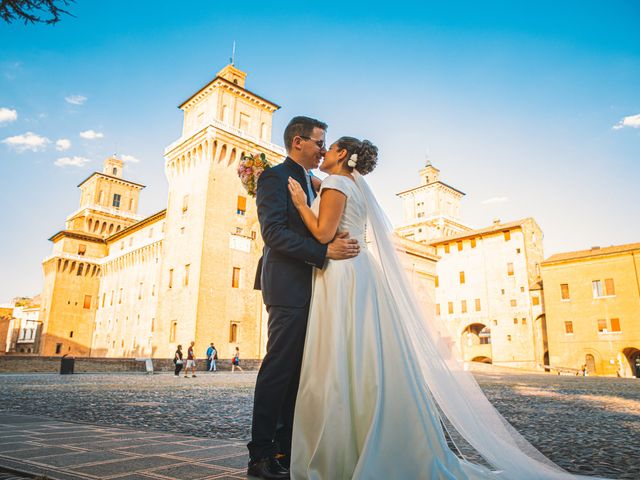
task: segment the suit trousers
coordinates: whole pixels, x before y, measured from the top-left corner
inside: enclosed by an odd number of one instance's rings
[[[267,351],[258,374],[255,389],[252,428],[252,438],[248,445],[251,460],[257,460],[280,452],[289,455],[291,451],[291,439],[295,404],[299,382],[309,310],[309,304],[303,307],[275,306],[267,306],[269,317]]]

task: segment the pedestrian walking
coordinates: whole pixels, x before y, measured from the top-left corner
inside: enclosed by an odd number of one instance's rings
[[[195,372],[196,368],[196,358],[194,352],[194,346],[195,342],[191,340],[190,346],[187,353],[187,361],[184,378],[188,378],[188,372],[191,367],[191,377],[196,378]]]
[[[232,372],[234,372],[236,368],[240,371],[242,372],[244,370],[239,366],[240,360],[239,347],[236,347],[236,351],[234,356],[232,360]]]
[[[177,348],[176,352],[175,352],[173,361],[175,366],[175,376],[179,376],[181,369],[182,371],[183,365],[183,354],[181,349],[182,349],[181,345],[178,345]]]
[[[217,371],[216,361],[218,360],[217,350],[212,342],[210,347],[212,350],[210,356],[210,362],[209,371]]]

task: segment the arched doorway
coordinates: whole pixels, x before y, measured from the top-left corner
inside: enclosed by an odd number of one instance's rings
[[[491,364],[492,362],[491,358],[480,356],[472,358],[472,362],[476,362],[483,363]]]
[[[632,347],[627,348],[623,349],[623,353],[629,365],[625,365],[625,376],[640,378],[640,349]]]
[[[465,361],[474,361],[473,359],[481,357],[490,360],[484,363],[491,363],[492,354],[491,339],[491,331],[489,327],[481,323],[474,323],[465,327],[461,333],[460,338],[460,343],[463,359]]]
[[[585,363],[587,368],[587,372],[590,374],[594,374],[596,373],[595,360],[594,356],[591,354],[586,354],[585,357]]]

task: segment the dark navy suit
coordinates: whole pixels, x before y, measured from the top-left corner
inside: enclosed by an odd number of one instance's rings
[[[255,390],[252,429],[252,439],[248,446],[251,458],[255,460],[281,452],[290,455],[293,415],[298,387],[311,293],[313,268],[323,268],[328,247],[316,241],[306,227],[291,200],[288,188],[288,177],[296,179],[305,190],[307,186],[304,168],[288,157],[283,163],[264,171],[259,179],[257,187],[257,206],[261,232],[265,245],[256,276],[256,287],[262,290],[263,299],[269,313],[267,350],[258,375]]]

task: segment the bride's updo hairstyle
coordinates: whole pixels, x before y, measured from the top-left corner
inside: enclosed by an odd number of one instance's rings
[[[346,149],[347,151],[347,156],[345,162],[348,162],[352,154],[357,154],[357,161],[354,169],[358,171],[361,175],[365,175],[373,171],[376,166],[378,157],[378,148],[366,139],[361,141],[353,137],[344,136],[340,138],[336,142],[339,150]]]

